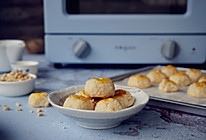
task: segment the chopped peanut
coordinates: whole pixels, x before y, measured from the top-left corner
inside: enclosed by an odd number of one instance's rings
[[[9,106],[5,106],[3,109],[6,111],[10,110],[10,107]]]
[[[21,108],[17,108],[16,111],[22,111],[22,109]]]
[[[45,115],[41,112],[39,112],[38,115],[38,117]]]
[[[18,82],[31,79],[33,78],[27,73],[19,72],[18,70],[14,70],[16,71],[13,71],[9,73],[5,73],[1,76],[0,77],[0,81],[5,82]]]
[[[42,109],[38,108],[37,111],[38,112],[42,112]]]
[[[16,105],[16,106],[20,107],[18,106],[21,106],[21,104],[17,102]]]
[[[63,126],[62,129],[66,129],[66,126]]]

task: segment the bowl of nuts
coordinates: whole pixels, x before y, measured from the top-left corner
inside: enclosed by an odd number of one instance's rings
[[[36,75],[27,73],[24,73],[17,70],[13,71],[9,72],[11,73],[5,73],[1,75],[0,76],[0,95],[5,96],[11,96],[9,97],[16,96],[21,96],[26,95],[33,91],[34,89],[36,77]]]

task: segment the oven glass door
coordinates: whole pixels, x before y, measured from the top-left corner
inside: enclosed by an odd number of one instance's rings
[[[204,13],[206,13],[206,0],[44,0],[45,31],[49,33],[55,33],[90,34],[189,34],[201,34],[206,32],[206,21]]]
[[[66,12],[71,15],[72,14],[182,14],[186,13],[187,7],[187,0],[66,0]]]

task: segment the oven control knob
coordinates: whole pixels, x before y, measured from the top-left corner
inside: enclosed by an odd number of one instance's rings
[[[178,54],[179,50],[179,48],[176,42],[172,41],[165,41],[167,42],[163,43],[161,50],[162,55],[166,58],[170,60],[171,59],[172,59]]]
[[[91,49],[90,45],[85,41],[83,40],[79,40],[76,42],[75,43],[73,47],[73,51],[76,57],[80,58],[84,58],[88,56],[91,50]]]

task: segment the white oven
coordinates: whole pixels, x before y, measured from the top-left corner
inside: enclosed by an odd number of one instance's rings
[[[45,36],[45,53],[48,60],[53,63],[82,64],[157,64],[155,63],[164,64],[168,63],[173,64],[203,64],[206,60],[206,0],[44,0]]]

